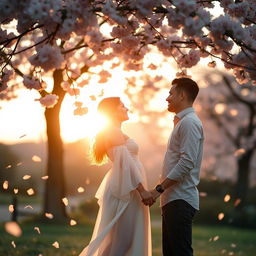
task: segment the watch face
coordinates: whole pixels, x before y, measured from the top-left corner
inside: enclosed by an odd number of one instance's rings
[[[160,192],[158,193],[163,193],[164,191],[164,190],[161,185],[157,185],[156,187],[156,191]]]

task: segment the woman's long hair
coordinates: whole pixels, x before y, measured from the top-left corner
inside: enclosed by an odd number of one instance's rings
[[[120,103],[120,98],[118,97],[107,97],[109,98],[105,98],[99,103],[98,108],[98,112],[103,115],[108,119],[108,126],[106,127],[96,134],[91,150],[91,157],[92,163],[97,165],[101,165],[105,163],[107,159],[107,154],[105,145],[106,137],[106,131],[110,129],[112,124],[116,117],[115,116],[116,110],[118,106]]]

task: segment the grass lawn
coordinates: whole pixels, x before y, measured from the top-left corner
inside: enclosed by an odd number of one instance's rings
[[[17,255],[28,256],[66,256],[77,255],[81,250],[89,241],[93,226],[91,225],[79,225],[74,226],[51,224],[47,224],[37,223],[33,224],[20,224],[24,234],[19,238],[11,236],[4,231],[4,227],[1,223],[0,230],[0,256],[13,256]],[[193,238],[195,256],[208,256],[233,255],[256,256],[256,230],[248,230],[225,227],[207,226],[202,226],[194,225]],[[161,228],[154,224],[153,231],[153,256],[161,256]],[[58,249],[51,245],[56,241],[60,244]],[[42,234],[39,234],[33,227],[39,227]],[[13,240],[17,248],[13,247],[12,242]]]

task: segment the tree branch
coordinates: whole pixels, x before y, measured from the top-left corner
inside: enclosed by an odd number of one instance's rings
[[[227,86],[231,93],[239,102],[243,103],[248,106],[253,108],[256,103],[256,101],[251,101],[253,102],[243,99],[245,98],[240,97],[242,96],[236,92],[230,82],[228,78],[224,75],[222,76],[226,86]]]

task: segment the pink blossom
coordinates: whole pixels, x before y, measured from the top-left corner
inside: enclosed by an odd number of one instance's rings
[[[228,5],[228,12],[231,16],[238,17],[246,17],[249,10],[249,3],[247,2],[243,2],[239,3],[235,3]]]
[[[113,2],[111,1],[113,0],[107,0],[105,4],[102,9],[102,13],[104,13],[106,15],[118,24],[121,25],[126,25],[127,21],[128,20],[124,17],[119,15]]]
[[[169,26],[174,28],[177,29],[181,28],[184,25],[186,17],[182,15],[181,14],[176,12],[175,8],[169,8],[168,11],[167,15],[166,15],[168,20],[168,24]]]
[[[182,69],[181,71],[176,73],[176,77],[184,77],[191,78],[191,76],[187,74],[187,70],[186,69]]]
[[[216,63],[217,62],[213,61],[208,63],[208,67],[215,68],[216,67]]]
[[[111,75],[108,71],[104,70],[102,70],[98,75],[100,76],[99,83],[106,83],[111,76]]]
[[[137,47],[139,45],[140,41],[137,37],[130,35],[129,36],[123,37],[122,40],[122,45],[126,48],[133,49]]]
[[[101,43],[103,39],[101,34],[100,32],[96,30],[93,30],[89,32],[85,35],[84,39],[85,43],[87,43],[90,48],[95,49],[99,49],[101,47]]]
[[[129,1],[130,8],[136,8],[141,15],[144,16],[148,16],[151,12],[154,6],[160,6],[158,5],[162,2],[158,0],[133,0]]]
[[[186,16],[190,15],[192,12],[196,11],[196,1],[192,0],[173,0],[173,3],[176,8],[177,8],[178,12],[180,12],[184,14]]]
[[[41,84],[39,80],[33,77],[28,76],[24,76],[23,79],[23,83],[26,88],[31,89],[39,90],[42,89],[42,88]]]
[[[49,94],[39,99],[40,103],[44,106],[48,108],[52,108],[56,105],[54,104],[57,104],[58,100],[59,97],[57,95],[53,94]]]
[[[183,33],[189,36],[201,35],[202,33],[201,29],[202,29],[205,24],[204,25],[203,21],[197,16],[193,17],[189,17],[185,20],[185,24],[183,29]]]
[[[5,91],[8,87],[6,83],[4,83],[0,82],[0,92],[1,92]]]
[[[200,51],[196,50],[193,50],[193,49],[189,51],[189,53],[180,57],[179,56],[178,62],[181,67],[189,68],[196,65],[199,62],[200,58]]]
[[[123,28],[119,26],[114,26],[116,27],[113,27],[111,34],[112,37],[121,38],[127,36],[129,36],[131,32],[131,30],[126,28]]]
[[[37,48],[37,54],[34,55],[29,58],[29,62],[30,61],[32,65],[42,67],[46,72],[53,69],[57,69],[62,68],[64,63],[64,59],[59,48],[56,46],[52,46],[47,44],[47,45],[42,46]]]
[[[79,88],[75,88],[71,86],[72,87],[68,87],[70,88],[66,91],[68,92],[70,96],[76,96],[80,94],[80,89]]]
[[[80,116],[84,115],[88,113],[88,108],[86,107],[77,107],[74,111],[74,115],[80,115]]]
[[[220,0],[220,6],[226,8],[231,4],[234,3],[234,0]]]
[[[152,70],[156,70],[157,68],[157,66],[152,63],[147,67]]]
[[[211,42],[211,39],[205,36],[203,37],[204,36],[199,36],[194,38],[196,42],[200,47],[204,48],[208,46]]]

